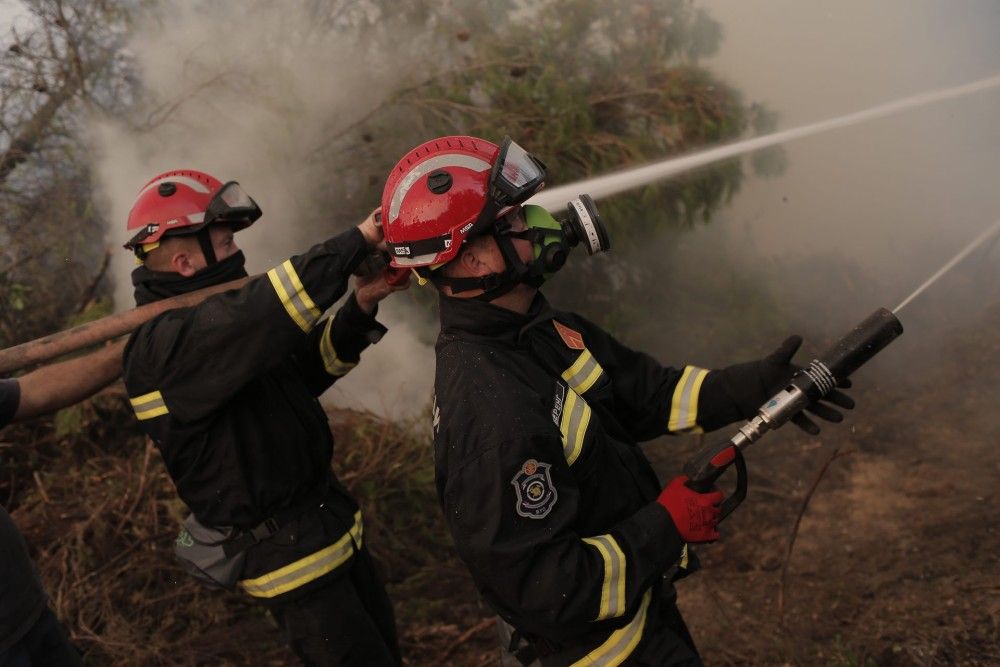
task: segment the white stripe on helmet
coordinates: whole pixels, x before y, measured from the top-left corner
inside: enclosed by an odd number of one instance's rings
[[[429,172],[446,167],[462,167],[481,172],[491,169],[491,164],[479,158],[457,153],[448,153],[433,157],[415,167],[400,181],[393,193],[390,204],[388,220],[392,221],[397,217],[404,198],[416,181]]]
[[[182,184],[187,186],[199,193],[208,194],[211,192],[206,185],[195,179],[184,176],[177,175],[175,176],[167,176],[156,180],[147,185],[136,197],[136,201],[144,194],[151,189],[157,187],[161,184],[167,182],[172,182]]]

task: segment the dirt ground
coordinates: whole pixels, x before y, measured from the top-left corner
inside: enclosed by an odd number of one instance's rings
[[[993,327],[971,334],[968,347],[942,351],[931,368],[900,385],[855,393],[860,405],[848,428],[828,429],[818,442],[801,438],[753,453],[758,482],[741,516],[734,516],[721,543],[701,550],[706,570],[681,587],[682,605],[709,664],[804,665],[1000,665],[1000,528],[998,498],[1000,426],[996,383],[1000,350],[994,310]],[[806,492],[835,451],[845,455],[832,460],[803,515],[790,560],[787,556],[792,529]]]
[[[1000,304],[993,305],[975,326],[942,324],[933,337],[908,332],[882,355],[921,361],[905,370],[890,362],[859,371],[852,395],[859,405],[844,425],[827,428],[815,439],[789,427],[758,442],[748,454],[751,482],[748,500],[723,524],[723,539],[698,550],[703,570],[678,584],[681,607],[707,665],[793,665],[919,667],[938,665],[1000,666],[1000,419]],[[665,479],[698,444],[667,440],[649,444],[647,450]],[[488,650],[476,650],[492,638],[492,627],[475,635],[476,644],[454,655],[454,665],[499,664]],[[798,532],[789,558],[792,531],[799,517]]]

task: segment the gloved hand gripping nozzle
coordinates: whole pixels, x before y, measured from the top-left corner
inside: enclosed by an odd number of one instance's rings
[[[737,488],[721,505],[720,520],[733,511],[745,499],[747,485],[745,464],[741,451],[762,437],[764,433],[778,428],[811,404],[827,395],[903,332],[902,325],[893,313],[881,307],[851,331],[826,353],[796,373],[785,387],[760,407],[756,416],[744,423],[730,439],[704,448],[684,466],[684,472],[689,479],[688,485],[693,489],[703,493],[711,489],[716,481],[729,466],[735,464],[737,469]]]

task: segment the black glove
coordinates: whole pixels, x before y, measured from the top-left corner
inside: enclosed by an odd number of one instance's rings
[[[791,378],[801,368],[790,361],[802,343],[801,336],[791,335],[776,350],[762,360],[756,363],[760,380],[764,387],[768,399],[785,387]],[[855,404],[852,398],[834,388],[819,401],[812,401],[805,410],[826,421],[837,423],[843,420],[841,412],[831,404],[843,409],[852,409]],[[817,435],[820,431],[819,426],[802,412],[792,416],[791,421],[811,435]],[[837,386],[843,388],[849,388],[851,384],[849,379],[839,380]]]

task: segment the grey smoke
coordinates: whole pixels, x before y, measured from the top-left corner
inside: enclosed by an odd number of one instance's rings
[[[349,154],[338,164],[316,157],[315,146],[345,129],[379,105],[408,70],[405,62],[395,62],[350,31],[317,25],[309,2],[248,3],[237,0],[198,2],[172,2],[139,21],[129,43],[143,91],[141,101],[125,121],[95,117],[90,124],[100,185],[107,205],[108,239],[117,246],[124,240],[125,219],[136,192],[153,175],[172,168],[202,169],[224,180],[238,180],[262,206],[264,217],[236,239],[247,255],[249,273],[260,273],[283,259],[359,222],[333,210],[316,212],[316,202],[326,199],[332,187],[333,169],[348,162]],[[385,340],[365,354],[364,363],[328,395],[338,402],[364,406],[394,416],[413,414],[428,402],[433,353],[408,322],[413,318],[400,300],[384,302],[381,316],[394,327]],[[111,271],[116,280],[115,303],[119,310],[133,305],[129,277],[134,261],[124,250],[117,254]],[[365,208],[372,209],[380,202],[371,200]]]

